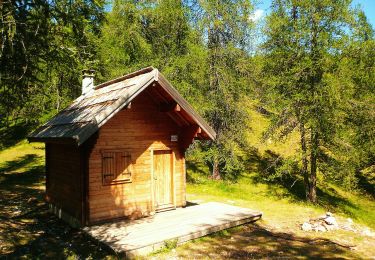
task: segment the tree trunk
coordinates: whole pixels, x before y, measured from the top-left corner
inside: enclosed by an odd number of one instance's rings
[[[316,180],[317,166],[318,146],[319,145],[318,138],[318,134],[314,131],[316,130],[312,130],[311,141],[311,147],[310,164],[311,168],[310,169],[310,180],[309,201],[315,203],[317,202],[316,189]]]
[[[306,130],[304,125],[305,124],[301,122],[300,125],[300,134],[301,138],[300,140],[301,144],[302,156],[302,174],[304,179],[304,183],[306,200],[309,200],[310,188],[309,178],[308,173],[308,163],[307,154],[306,135]]]
[[[216,157],[213,162],[212,177],[212,179],[216,180],[220,180],[221,178],[219,166],[219,161]]]
[[[208,34],[208,42],[207,44],[209,52],[209,70],[210,74],[209,83],[209,91],[212,99],[216,104],[221,97],[219,95],[219,79],[218,64],[219,57],[218,57],[220,37],[220,33],[217,24],[213,23],[212,27],[209,27]],[[210,122],[213,128],[217,134],[216,140],[212,142],[212,146],[220,147],[220,121],[221,121],[218,113],[215,109],[212,113],[212,116]],[[219,154],[215,154],[213,159],[212,166],[213,164],[212,173],[212,179],[217,180],[221,179],[219,164]],[[219,148],[214,151],[218,152]]]

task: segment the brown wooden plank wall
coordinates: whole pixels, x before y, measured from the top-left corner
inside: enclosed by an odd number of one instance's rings
[[[80,159],[81,157],[79,148],[73,144],[58,144],[50,143],[46,145],[47,180],[46,178],[46,200],[59,208],[63,209],[67,213],[81,222],[82,204],[82,171]]]
[[[100,128],[92,149],[89,153],[89,176],[88,180],[89,190],[89,220],[91,224],[97,222],[110,219],[123,217],[136,218],[149,214],[154,211],[154,206],[152,202],[152,150],[172,149],[175,155],[174,162],[174,176],[175,200],[177,207],[185,205],[185,182],[184,159],[183,155],[179,152],[178,143],[170,141],[171,136],[180,133],[177,124],[164,112],[160,112],[159,108],[146,92],[142,92],[132,103],[130,109],[124,109],[119,112],[104,125]],[[132,169],[132,182],[113,185],[102,185],[102,176],[101,151],[107,149],[124,149],[129,151],[133,162]]]

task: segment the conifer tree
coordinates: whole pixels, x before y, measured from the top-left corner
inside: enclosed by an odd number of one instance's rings
[[[238,67],[240,58],[247,56],[247,49],[251,40],[250,35],[253,25],[250,17],[253,7],[249,0],[241,0],[229,1],[215,0],[210,1],[197,2],[192,9],[195,24],[195,28],[201,31],[203,36],[206,36],[207,59],[207,75],[208,81],[206,86],[204,86],[204,92],[208,106],[205,112],[206,116],[217,134],[216,140],[209,144],[208,150],[209,160],[212,165],[212,178],[216,179],[220,179],[222,170],[230,173],[238,170],[241,164],[238,158],[238,149],[245,141],[243,135],[247,118],[246,113],[242,108],[239,101],[245,89],[240,84],[242,76]]]
[[[98,35],[103,18],[104,0],[92,1],[88,0],[34,1],[7,1],[0,3],[0,94],[0,127],[3,120],[20,121],[35,121],[45,113],[58,110],[68,101],[80,94],[79,89],[80,72],[87,63],[95,63],[95,48],[92,40],[94,35]]]
[[[307,199],[312,202],[316,202],[317,173],[319,161],[331,146],[338,130],[343,124],[343,112],[352,93],[352,85],[347,77],[341,77],[338,72],[338,68],[346,42],[350,39],[350,29],[352,25],[353,17],[350,0],[331,0],[317,1],[303,0],[299,1],[289,0],[274,0],[272,6],[272,12],[267,19],[265,31],[267,39],[263,46],[265,56],[264,69],[267,92],[270,105],[278,112],[268,132],[282,136],[287,135],[296,128],[300,131],[300,138],[302,169]]]

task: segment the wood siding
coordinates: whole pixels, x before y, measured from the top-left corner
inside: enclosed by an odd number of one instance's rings
[[[83,193],[82,176],[82,171],[81,154],[80,149],[74,144],[56,144],[50,143],[46,145],[46,200],[75,218],[80,222],[82,221],[82,197]]]
[[[172,150],[173,174],[173,201],[176,207],[185,206],[185,163],[183,154],[180,152],[178,142],[171,142],[171,135],[178,135],[180,130],[177,124],[164,112],[160,112],[160,108],[154,102],[147,92],[142,92],[132,103],[130,109],[124,109],[119,112],[98,130],[98,134],[90,140],[93,146],[89,152],[88,177],[88,201],[89,223],[94,223],[120,217],[138,218],[149,214],[155,211],[152,174],[153,168],[153,150]],[[102,158],[101,151],[109,149],[123,149],[131,153],[132,163],[131,182],[112,185],[103,185],[102,178]]]

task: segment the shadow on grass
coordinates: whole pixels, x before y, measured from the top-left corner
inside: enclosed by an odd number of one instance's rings
[[[72,228],[48,212],[48,208],[44,200],[44,186],[45,188],[44,166],[41,162],[41,157],[34,154],[28,154],[15,160],[2,163],[0,169],[0,259],[17,259],[21,258],[40,259],[64,259],[70,256],[79,259],[85,259],[90,257],[96,259],[102,259],[111,254],[90,240],[79,230]]]
[[[6,127],[4,126],[0,126],[0,150],[13,146],[19,142],[20,141],[26,138],[27,134],[34,128],[35,128],[35,124],[17,123],[19,124],[14,124],[10,126]]]
[[[44,183],[44,167],[38,163],[42,157],[35,154],[28,154],[11,161],[3,162],[0,167],[0,192],[2,195],[0,198],[0,217],[3,217],[7,218],[29,209],[29,206],[27,202],[30,198],[36,198],[40,200],[42,199],[42,195],[38,187]]]
[[[23,156],[16,159],[17,160],[8,161],[4,162],[0,167],[0,175],[4,175],[8,172],[16,171],[26,166],[27,166],[38,163],[38,160],[42,158],[42,156],[39,156],[35,154],[27,154]]]
[[[297,174],[300,170],[297,165],[293,165],[292,174],[286,174],[279,178],[271,179],[267,178],[271,175],[275,173],[277,167],[281,166],[284,162],[284,158],[279,155],[274,153],[271,151],[265,151],[264,155],[262,155],[257,151],[253,151],[248,162],[248,171],[258,173],[251,176],[252,183],[262,183],[268,185],[269,193],[277,197],[285,197],[295,202],[301,202],[306,201],[305,189],[302,177]],[[343,212],[351,215],[352,210],[356,210],[358,207],[345,198],[339,195],[336,190],[328,186],[322,188],[318,186],[317,189],[318,204],[325,208],[327,210],[335,212]],[[278,190],[275,186],[279,186],[285,191],[280,194]],[[352,209],[348,210],[348,208]]]
[[[208,171],[204,170],[204,165],[201,164],[203,163],[194,162],[190,161],[186,161],[186,168],[190,170],[186,172],[186,181],[189,183],[198,183],[195,177],[188,173],[192,172],[196,173],[202,176],[209,177],[209,175]]]
[[[373,167],[369,167],[369,172],[362,172],[358,171],[356,174],[356,176],[358,180],[358,184],[359,188],[366,192],[368,194],[374,199],[375,199],[375,165],[371,166]]]
[[[312,239],[298,236],[294,234],[267,230],[259,224],[247,224],[240,228],[235,228],[235,231],[223,232],[219,232],[207,238],[199,239],[200,243],[193,242],[188,244],[180,251],[179,256],[192,258],[196,259],[205,258],[252,259],[267,259],[280,258],[293,259],[302,257],[309,259],[319,259],[326,258],[335,259],[345,257],[356,258],[356,255],[348,248],[331,240],[324,238],[316,238]]]

